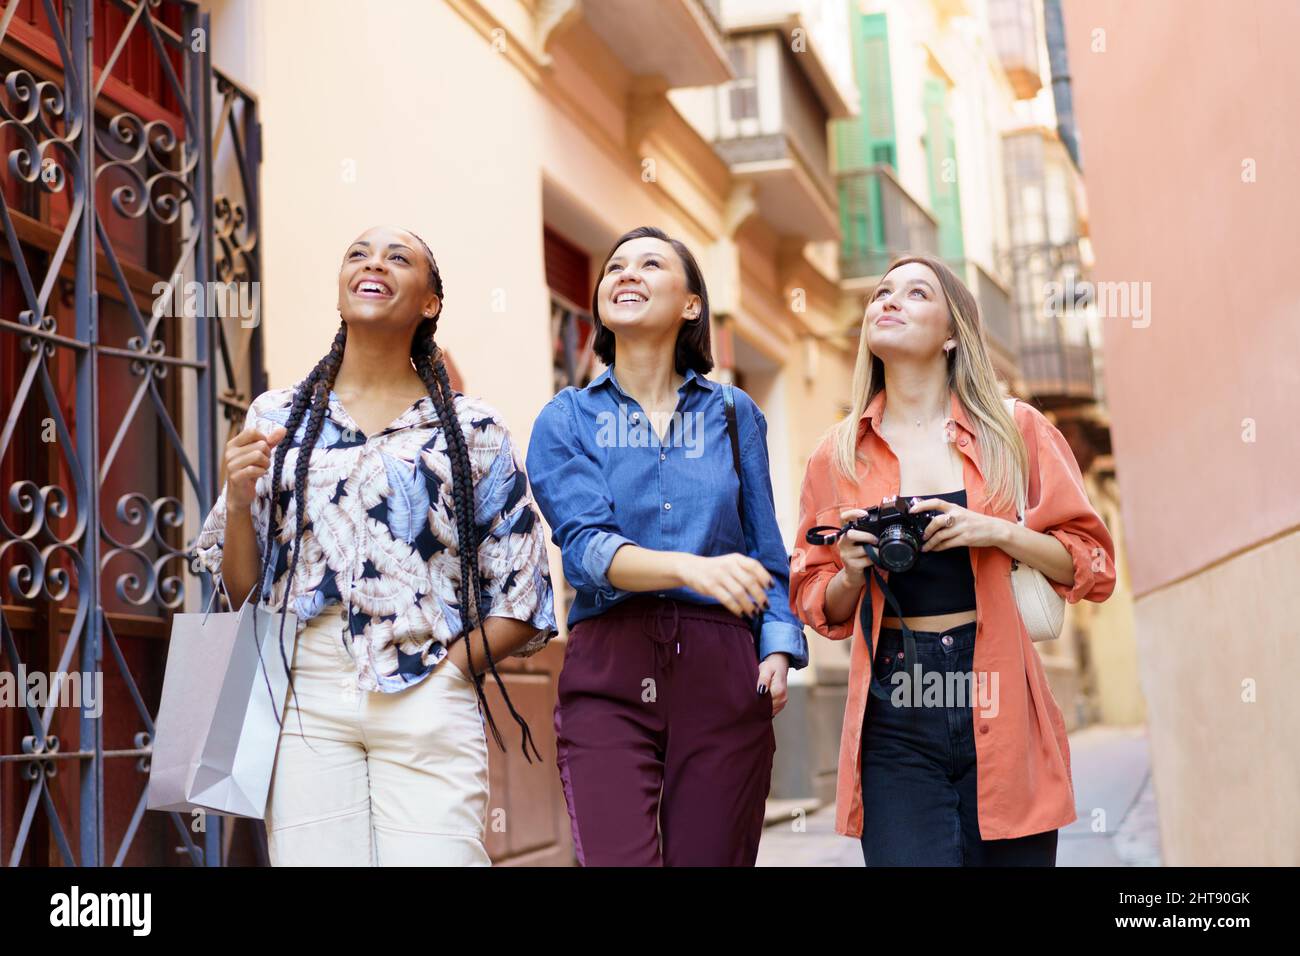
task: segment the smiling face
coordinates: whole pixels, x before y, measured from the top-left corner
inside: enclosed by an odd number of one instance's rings
[[[918,262],[907,262],[893,269],[881,279],[866,307],[866,332],[871,352],[886,361],[892,356],[906,356],[914,358],[928,358],[941,350],[946,342],[955,340],[951,312],[938,277],[928,266]]]
[[[701,297],[690,292],[684,265],[674,249],[668,242],[653,237],[640,237],[620,244],[605,265],[596,296],[600,321],[617,336],[643,333],[655,336],[673,337],[683,321],[699,317],[701,310]]]
[[[403,229],[379,225],[364,232],[345,251],[339,275],[338,308],[343,318],[351,325],[355,323],[405,327],[425,317],[437,314],[440,301],[430,288],[430,263],[418,240]]]

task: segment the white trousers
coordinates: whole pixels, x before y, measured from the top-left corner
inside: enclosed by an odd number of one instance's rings
[[[484,845],[488,784],[487,743],[474,685],[448,658],[420,683],[397,693],[362,692],[356,687],[356,665],[342,642],[345,610],[328,609],[301,630],[291,666],[294,690],[288,695],[265,819],[272,866],[444,866],[491,865]]]

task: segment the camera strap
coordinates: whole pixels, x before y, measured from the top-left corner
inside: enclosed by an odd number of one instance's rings
[[[898,602],[875,565],[876,556],[869,553],[875,550],[873,546],[868,546],[869,554],[872,558],[871,572],[879,586],[887,604],[898,618],[904,638],[904,667],[909,679],[915,679],[915,666],[917,659],[917,653],[914,633],[907,625]],[[890,700],[891,692],[885,689],[876,676],[874,662],[874,650],[871,637],[873,628],[872,599],[870,581],[867,581],[863,600],[861,604],[860,619],[861,628],[868,648],[868,663],[870,679],[869,692],[881,700]]]

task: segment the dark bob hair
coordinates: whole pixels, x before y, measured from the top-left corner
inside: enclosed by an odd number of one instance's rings
[[[702,310],[697,318],[686,321],[679,330],[675,345],[674,363],[678,374],[685,374],[689,368],[701,375],[707,374],[714,366],[711,354],[710,311],[707,291],[701,270],[689,248],[679,240],[671,238],[658,228],[642,225],[617,238],[601,265],[592,299],[592,313],[596,326],[593,348],[596,355],[609,367],[615,364],[615,336],[601,321],[599,308],[600,286],[609,262],[623,243],[640,238],[654,238],[670,244],[683,264],[689,293],[700,296]]]

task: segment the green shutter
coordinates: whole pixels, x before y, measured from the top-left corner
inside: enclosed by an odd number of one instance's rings
[[[886,15],[882,13],[863,15],[854,10],[850,15],[854,71],[859,91],[860,116],[833,122],[836,168],[841,175],[839,181],[839,201],[842,260],[860,262],[884,249],[884,224],[881,209],[880,183],[876,177],[850,175],[856,171],[864,171],[877,164],[886,164],[897,170],[892,88]]]
[[[852,50],[860,101],[860,116],[849,119],[835,121],[837,170],[843,171],[864,169],[877,163],[885,163],[896,169],[896,156],[893,105],[886,17],[883,13],[865,15],[854,12],[851,16]]]
[[[959,187],[960,170],[956,166],[955,140],[952,122],[947,109],[947,87],[939,78],[930,77],[925,81],[924,106],[926,125],[925,140],[930,190],[930,205],[938,220],[939,253],[947,260],[960,260],[964,255]],[[956,174],[956,178],[950,182],[944,180],[944,160],[950,160],[949,166]]]

